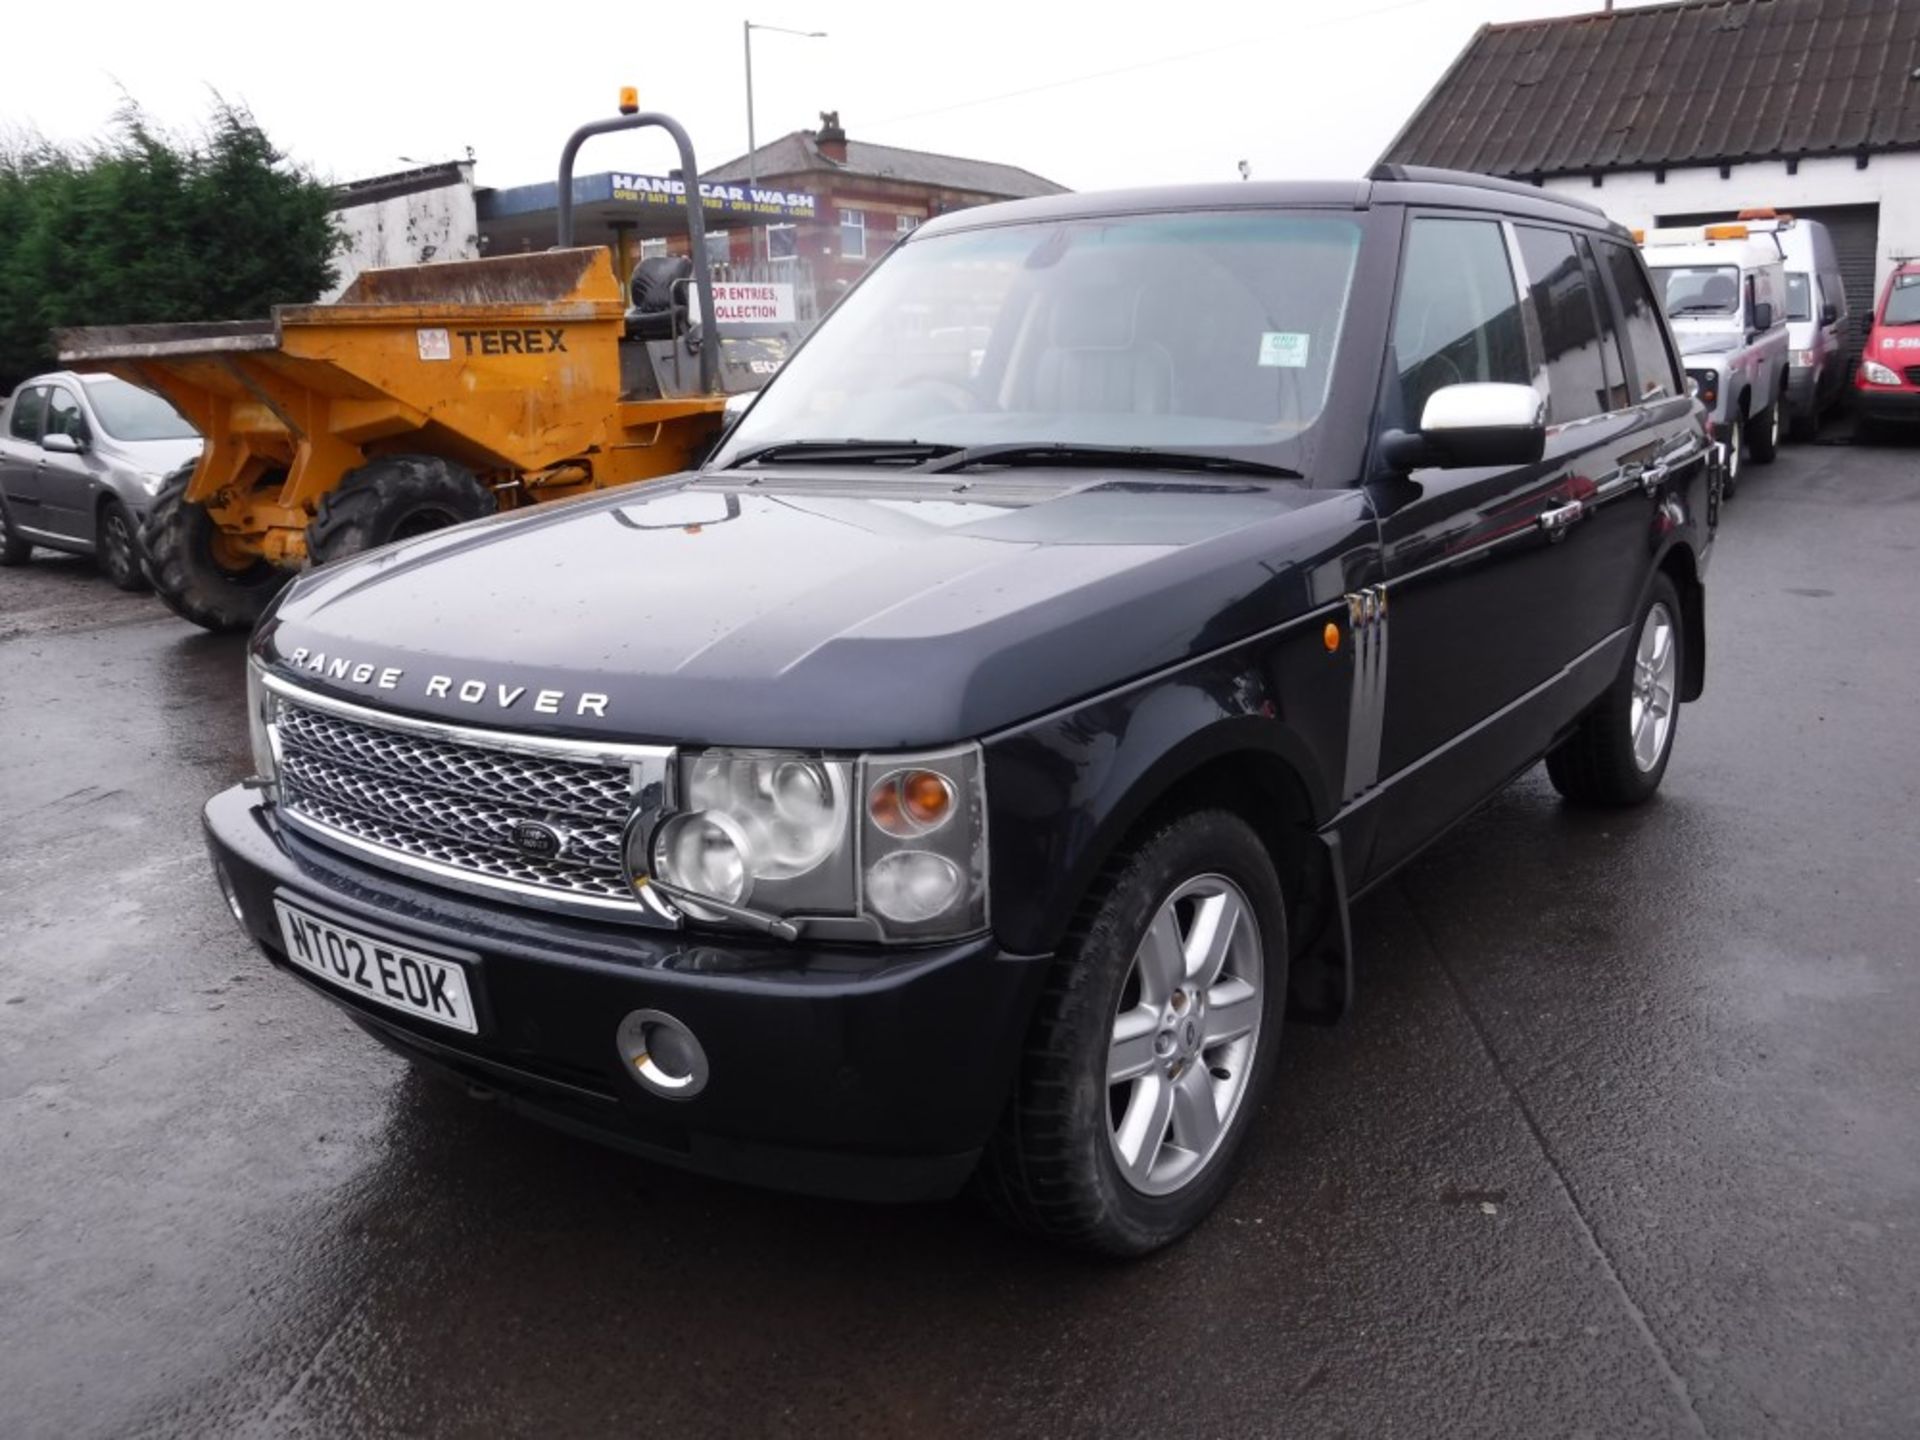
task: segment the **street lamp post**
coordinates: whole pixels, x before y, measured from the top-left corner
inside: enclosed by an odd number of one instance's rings
[[[752,63],[752,33],[757,29],[807,38],[826,38],[826,32],[818,31],[808,32],[781,26],[759,24],[743,19],[743,38],[745,57],[745,73],[749,148],[747,157],[750,198],[757,185],[757,147],[755,134]],[[760,235],[765,226],[753,226],[749,232],[751,252],[757,254],[760,249]]]

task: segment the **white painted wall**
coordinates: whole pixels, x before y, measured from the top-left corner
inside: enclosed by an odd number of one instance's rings
[[[1547,178],[1544,188],[1600,205],[1610,217],[1632,228],[1649,228],[1657,215],[1719,211],[1732,218],[1740,209],[1767,206],[1777,208],[1878,203],[1880,208],[1875,288],[1876,300],[1897,256],[1920,256],[1920,152],[1871,155],[1867,169],[1858,169],[1852,157],[1801,160],[1797,174],[1789,175],[1783,160],[1730,166],[1729,178],[1722,180],[1716,167],[1671,168],[1661,184],[1650,170],[1607,174],[1597,190],[1585,176]]]
[[[321,299],[331,301],[364,269],[480,258],[472,164],[460,164],[461,181],[438,188],[335,211],[335,219],[347,236],[347,245],[336,255],[337,278],[334,288]]]

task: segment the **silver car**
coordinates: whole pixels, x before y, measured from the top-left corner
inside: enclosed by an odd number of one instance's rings
[[[197,456],[203,443],[195,430],[163,398],[114,376],[63,372],[39,376],[20,385],[0,409],[0,566],[25,564],[35,546],[95,556],[102,570],[123,590],[143,587],[139,528],[165,475]]]

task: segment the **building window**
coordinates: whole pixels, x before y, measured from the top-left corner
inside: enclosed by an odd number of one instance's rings
[[[840,219],[840,242],[842,257],[849,259],[866,259],[866,215],[858,210],[841,209],[839,213]]]
[[[921,217],[905,214],[898,214],[895,218],[896,239],[903,238],[909,234],[921,224]]]
[[[797,227],[791,223],[769,225],[766,230],[767,253],[769,261],[773,263],[792,262],[797,257]]]
[[[729,263],[731,259],[731,244],[729,231],[725,229],[711,229],[706,232],[707,251],[710,263],[717,264]]]
[[[667,240],[662,237],[652,237],[642,239],[640,247],[640,256],[644,259],[664,256],[669,253]]]

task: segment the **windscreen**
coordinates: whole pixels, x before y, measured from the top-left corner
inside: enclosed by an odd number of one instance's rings
[[[1807,321],[1813,318],[1811,304],[1811,284],[1809,275],[1789,272],[1786,277],[1787,297],[1787,320],[1792,321]]]
[[[167,401],[155,394],[116,377],[106,376],[88,379],[87,395],[100,425],[112,438],[129,441],[192,439],[198,433]]]
[[[1298,451],[1325,404],[1362,232],[1353,215],[1259,212],[1085,218],[984,228],[911,241],[898,248],[828,317],[770,385],[714,460],[721,467],[762,447],[800,441],[893,440],[964,446],[1013,443],[1147,446],[1300,466]]]
[[[1920,272],[1896,275],[1882,318],[1882,323],[1890,325],[1920,324]]]
[[[1661,292],[1663,306],[1669,318],[1702,315],[1732,315],[1738,310],[1740,295],[1739,270],[1732,266],[1651,266],[1651,273]]]

